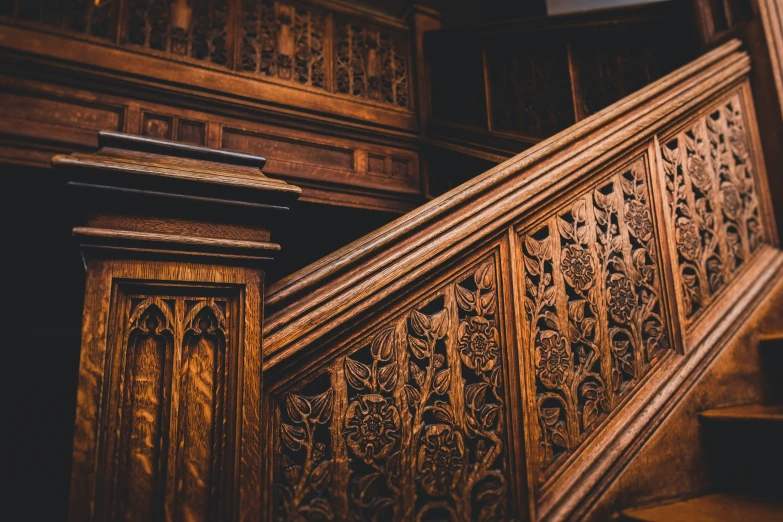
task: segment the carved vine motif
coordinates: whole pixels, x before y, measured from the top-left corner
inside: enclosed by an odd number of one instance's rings
[[[172,513],[176,518],[198,520],[216,520],[222,518],[220,499],[226,467],[228,385],[226,302],[218,299],[189,299],[178,297],[166,298],[139,296],[131,298],[123,370],[119,433],[121,454],[112,473],[114,488],[109,500],[114,519],[152,520],[162,518],[164,511]],[[173,470],[173,477],[166,471]]]
[[[383,326],[372,338],[350,354],[335,361],[326,372],[300,390],[286,394],[280,403],[279,456],[276,464],[277,520],[502,520],[507,518],[507,478],[502,345],[496,314],[497,285],[493,261],[487,261],[467,276],[445,286],[436,297]]]
[[[345,22],[338,25],[335,38],[336,48],[335,66],[336,92],[380,101],[408,108],[408,70],[407,49],[403,43],[382,32],[362,27],[351,23]]]
[[[326,89],[325,64],[326,21],[327,15],[316,9],[298,7],[268,0],[244,0],[242,4],[242,31],[241,70],[292,81],[302,84]]]
[[[659,273],[646,177],[646,162],[638,160],[589,193],[578,199],[567,209],[549,218],[543,226],[523,237],[523,255],[525,270],[525,307],[529,328],[529,346],[533,348],[539,427],[539,462],[545,478],[578,448],[585,436],[593,430],[670,347],[669,336],[662,314]]]
[[[735,96],[723,103],[712,112],[696,120],[686,129],[661,147],[669,212],[676,242],[686,318],[693,319],[712,302],[716,293],[731,280],[735,272],[757,249],[764,238],[759,214],[754,165],[739,98]]]
[[[129,0],[129,15],[126,26],[127,42],[153,50],[167,52],[173,55],[184,56],[225,66],[229,64],[229,36],[228,32],[230,4],[230,0],[193,0],[189,3],[183,2],[182,9],[189,8],[191,19],[190,26],[187,30],[179,28],[171,23],[172,2],[168,0]]]

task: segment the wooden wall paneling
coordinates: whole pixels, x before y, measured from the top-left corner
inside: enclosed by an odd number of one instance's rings
[[[778,95],[778,102],[781,108],[781,117],[783,117],[783,6],[778,2],[770,0],[758,0],[757,5],[758,5],[759,15],[763,24],[770,56],[771,67]]]
[[[264,158],[127,135],[101,132],[99,152],[58,155],[51,161],[68,183],[74,202],[80,206],[82,221],[73,230],[86,261],[87,274],[72,476],[70,520],[247,520],[261,517],[261,403],[263,262],[272,258],[279,246],[269,241],[272,224],[299,194],[300,189],[261,174]]]
[[[741,323],[783,263],[783,257],[767,227],[771,217],[763,164],[750,129],[756,125],[747,94],[750,62],[734,40],[603,111],[437,199],[367,237],[274,285],[266,297],[269,315],[265,328],[265,371],[284,387],[303,382],[290,373],[304,362],[347,376],[349,366],[374,386],[371,376],[386,363],[373,364],[371,339],[378,337],[388,318],[412,313],[406,300],[424,291],[420,285],[448,267],[473,263],[482,246],[512,235],[502,246],[501,274],[506,280],[504,318],[507,338],[517,340],[516,372],[520,378],[522,432],[517,431],[514,448],[524,447],[526,472],[515,475],[530,493],[520,490],[519,515],[542,521],[580,517],[638,448],[710,351],[719,349],[727,333]],[[706,164],[718,187],[734,186],[740,193],[743,219],[759,223],[756,248],[703,315],[697,331],[687,324],[677,288],[684,280],[677,267],[681,234],[669,226],[664,166],[657,146],[699,125],[711,122],[716,157]],[[731,231],[714,229],[714,242],[729,245]],[[417,341],[409,339],[396,349],[416,351]],[[394,492],[392,505],[406,506],[404,498]],[[328,381],[319,392],[301,392],[314,399],[328,389]],[[341,344],[343,338],[364,339],[356,344]],[[709,150],[709,136],[697,142]],[[344,442],[349,424],[340,424]],[[357,399],[351,395],[342,412]],[[395,339],[405,339],[395,326]]]

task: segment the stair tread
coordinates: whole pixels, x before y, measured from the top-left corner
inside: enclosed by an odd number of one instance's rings
[[[751,420],[770,421],[779,422],[783,421],[783,405],[779,404],[770,405],[760,404],[750,404],[746,405],[736,406],[731,407],[714,409],[704,411],[699,414],[701,418],[713,420],[721,420],[734,421]]]
[[[783,518],[783,501],[728,494],[713,494],[684,501],[650,508],[628,510],[623,513],[625,520],[641,522],[780,522]]]

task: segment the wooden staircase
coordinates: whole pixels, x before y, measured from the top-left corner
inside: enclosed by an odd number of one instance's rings
[[[769,522],[783,520],[783,480],[780,475],[783,468],[783,402],[781,398],[780,363],[783,358],[783,336],[778,325],[778,333],[761,336],[755,348],[760,351],[760,360],[767,380],[765,402],[704,410],[698,415],[702,428],[712,494],[661,505],[625,510],[619,520],[630,522]]]

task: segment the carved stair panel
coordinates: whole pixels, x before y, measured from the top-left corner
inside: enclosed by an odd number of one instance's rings
[[[511,474],[508,443],[509,348],[498,303],[498,257],[491,253],[433,290],[398,314],[383,321],[370,336],[340,349],[348,353],[333,360],[308,384],[276,395],[275,460],[275,520],[317,519],[360,520],[504,520],[514,516],[509,502]]]
[[[629,392],[672,347],[671,325],[666,316],[662,293],[660,250],[650,203],[650,163],[645,154],[624,166],[534,227],[523,230],[520,239],[524,269],[524,295],[526,351],[530,354],[530,366],[525,370],[535,375],[535,416],[538,426],[538,445],[539,481],[543,482],[576,451],[591,432],[598,428]]]
[[[680,287],[681,308],[687,324],[693,323],[716,299],[718,295],[757,251],[767,236],[760,216],[759,199],[758,161],[748,130],[747,112],[743,100],[743,93],[739,91],[730,94],[703,114],[689,121],[682,130],[662,140],[660,148],[667,207],[667,220],[676,244],[676,265]]]

